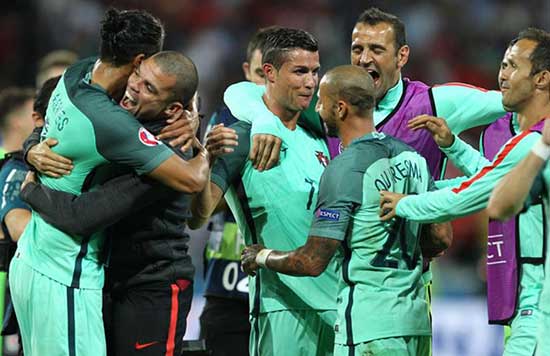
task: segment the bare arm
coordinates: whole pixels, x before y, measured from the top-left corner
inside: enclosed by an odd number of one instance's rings
[[[342,242],[334,239],[312,236],[310,236],[305,245],[295,250],[286,252],[273,250],[268,254],[265,264],[268,269],[285,274],[297,276],[319,276],[326,268],[333,256],[335,252]],[[245,273],[252,274],[260,267],[256,261],[256,257],[260,251],[265,249],[262,245],[252,245],[243,250],[241,259]]]

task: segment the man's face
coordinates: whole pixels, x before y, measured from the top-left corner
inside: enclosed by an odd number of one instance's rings
[[[406,63],[408,59],[409,50],[408,46],[404,46],[397,50],[395,43],[395,34],[392,25],[383,22],[375,25],[371,25],[364,23],[357,23],[352,33],[351,56],[351,64],[360,66],[366,69],[372,77],[374,81],[375,91],[375,97],[378,101],[385,95],[387,91],[395,85],[399,79],[401,69]]]
[[[262,62],[262,55],[260,50],[256,48],[253,53],[249,63],[247,62],[243,63],[243,70],[245,74],[246,79],[258,85],[265,85],[265,75],[263,71]]]
[[[163,112],[169,103],[174,101],[172,98],[172,90],[175,86],[176,80],[175,76],[164,74],[152,58],[143,61],[140,65],[129,77],[125,93],[120,103],[122,107],[130,112],[139,119],[148,120],[164,117]]]
[[[12,121],[14,125],[16,125],[17,129],[21,134],[23,136],[27,136],[31,134],[34,128],[33,111],[33,100],[29,99],[13,114],[14,120]]]
[[[268,64],[272,68],[273,74],[272,92],[275,99],[283,108],[291,112],[298,112],[307,109],[313,97],[319,79],[318,76],[320,65],[318,52],[312,52],[301,49],[296,49],[286,53],[286,59],[279,70]]]
[[[320,83],[319,87],[318,96],[318,100],[316,106],[316,110],[321,118],[325,124],[327,132],[330,137],[337,137],[339,133],[337,122],[336,104],[334,99],[329,95],[328,90],[328,85],[324,76]]]
[[[526,106],[533,95],[535,88],[534,76],[530,74],[532,68],[532,64],[529,58],[536,46],[536,42],[526,39],[522,39],[506,50],[499,72],[499,85],[502,92],[502,104],[507,111],[519,112]]]

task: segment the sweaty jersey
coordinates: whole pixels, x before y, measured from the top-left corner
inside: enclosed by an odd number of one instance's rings
[[[259,243],[269,248],[281,250],[293,250],[305,244],[316,203],[319,180],[328,162],[328,151],[324,140],[316,137],[299,126],[294,130],[283,130],[284,140],[281,150],[280,163],[271,170],[262,172],[254,169],[248,158],[250,142],[250,125],[243,122],[238,122],[230,127],[237,131],[239,143],[234,152],[220,157],[213,167],[211,180],[226,193],[226,199],[236,219],[247,245]],[[331,261],[326,271],[316,278],[310,277],[295,277],[277,273],[269,270],[262,270],[249,280],[250,305],[253,313],[293,309],[335,310],[337,280],[335,263]]]
[[[95,168],[108,162],[112,162],[128,166],[140,174],[150,172],[174,153],[167,147],[159,142],[136,121],[134,117],[111,100],[104,89],[91,82],[91,73],[95,62],[93,58],[80,61],[67,69],[53,92],[47,110],[45,127],[41,138],[55,138],[60,142],[52,149],[57,153],[73,160],[74,168],[70,175],[59,178],[51,178],[41,175],[41,183],[50,188],[78,195],[87,190],[93,177]],[[45,222],[38,214],[34,213],[18,244],[17,254],[22,261],[41,273],[67,286],[98,289],[102,288],[104,276],[99,254],[104,240],[100,233],[87,236],[71,236]]]
[[[309,235],[342,240],[344,247],[344,254],[338,299],[338,320],[335,327],[336,343],[350,345],[382,338],[412,335],[432,335],[422,275],[422,259],[420,247],[420,236],[421,224],[398,218],[386,224],[379,220],[379,190],[389,190],[405,194],[422,193],[434,188],[430,172],[425,159],[409,146],[398,140],[380,133],[373,133],[354,140],[345,151],[331,162],[322,177],[316,211]]]

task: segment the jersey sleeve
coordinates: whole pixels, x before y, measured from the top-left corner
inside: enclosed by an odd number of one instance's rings
[[[498,91],[491,91],[465,84],[459,83],[450,83],[432,87],[432,92],[435,104],[437,116],[445,119],[453,133],[458,134],[470,128],[491,123],[506,113],[502,105],[502,94]]]
[[[363,180],[363,173],[354,168],[353,159],[347,157],[344,159],[339,159],[331,162],[324,172],[321,178],[317,205],[310,230],[309,236],[315,236],[340,240],[344,240],[349,225],[353,214],[355,210],[362,202]]]
[[[96,147],[99,153],[110,162],[121,164],[129,167],[136,171],[139,175],[148,173],[156,168],[175,153],[169,147],[158,140],[136,120],[133,116],[117,105],[110,103],[110,107],[105,108],[100,107],[93,113],[88,113],[88,115],[93,115],[92,123],[96,137]]]
[[[78,196],[68,193],[51,189],[41,184],[28,184],[21,193],[22,198],[48,223],[71,235],[88,236],[111,225],[124,217],[142,209],[151,203],[174,194],[172,190],[159,183],[135,175],[132,173],[111,179],[94,191],[85,192]]]
[[[211,174],[211,181],[215,184],[225,193],[231,184],[235,182],[240,175],[248,159],[248,155],[250,144],[250,125],[243,122],[239,122],[231,126],[236,131],[238,138],[238,146],[235,147],[233,152],[223,155],[216,159]]]
[[[495,157],[491,164],[484,167],[469,179],[452,188],[446,188],[438,191],[408,196],[400,200],[396,208],[397,215],[404,218],[420,222],[444,222],[479,211],[486,208],[491,193],[498,181],[526,156],[534,143],[541,135],[535,132],[526,131],[509,140]]]
[[[440,147],[441,151],[446,154],[456,167],[462,171],[466,176],[470,176],[474,174],[479,170],[490,163],[482,154],[457,136],[455,136],[455,139],[452,145],[446,148]]]

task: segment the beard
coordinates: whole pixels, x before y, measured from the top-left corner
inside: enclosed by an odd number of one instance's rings
[[[325,123],[326,133],[327,131],[327,136],[332,137],[337,137],[339,136],[339,132],[336,126],[334,125],[329,124]]]

